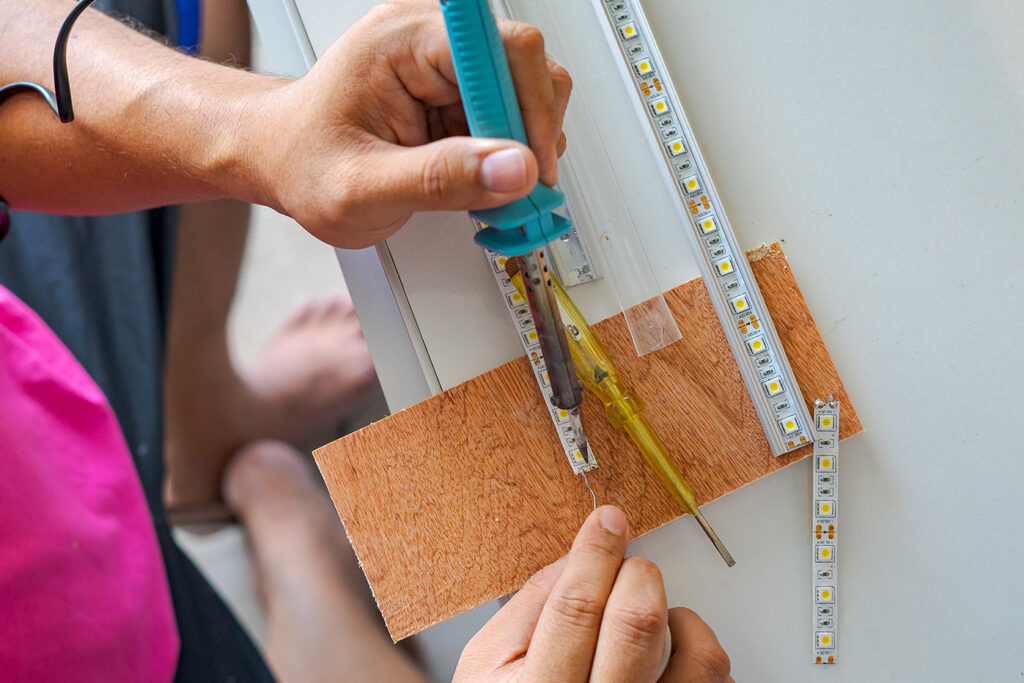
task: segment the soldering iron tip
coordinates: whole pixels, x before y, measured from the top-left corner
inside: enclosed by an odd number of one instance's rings
[[[585,462],[590,463],[591,461],[591,457],[589,452],[589,448],[588,444],[584,443],[580,448],[581,454]]]
[[[589,444],[582,425],[579,406],[569,411],[569,419],[575,442],[585,462],[589,464],[591,461],[591,456],[589,450]]]

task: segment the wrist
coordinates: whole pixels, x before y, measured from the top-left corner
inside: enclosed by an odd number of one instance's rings
[[[277,111],[282,91],[291,81],[281,78],[247,74],[246,84],[237,83],[231,98],[225,98],[222,92],[213,94],[218,108],[219,125],[202,163],[205,175],[218,196],[279,208],[272,181],[276,162],[278,143],[282,136],[281,123],[272,113]]]

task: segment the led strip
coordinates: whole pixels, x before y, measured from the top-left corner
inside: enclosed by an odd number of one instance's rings
[[[594,0],[595,7],[610,23],[613,33],[607,38],[625,59],[625,65],[653,131],[657,152],[662,156],[690,220],[688,234],[698,259],[700,270],[774,455],[780,455],[800,447],[814,439],[810,416],[744,253],[739,247],[695,139],[640,6],[632,0]]]
[[[814,663],[819,664],[833,664],[837,662],[837,603],[838,479],[839,403],[830,396],[828,401],[815,400],[814,418],[817,432],[813,452],[814,467],[813,484],[813,536],[812,567],[813,585]]]
[[[588,463],[576,445],[568,419],[568,412],[553,405],[552,400],[553,394],[541,350],[539,338],[527,301],[516,289],[509,279],[505,270],[507,257],[484,249],[510,314],[517,329],[545,403],[548,407],[563,449],[575,475],[598,468],[592,445],[589,450],[591,458]],[[477,230],[484,226],[477,222]]]

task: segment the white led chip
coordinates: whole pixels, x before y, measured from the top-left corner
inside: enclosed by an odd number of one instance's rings
[[[751,355],[756,355],[767,350],[767,345],[763,336],[759,335],[746,341],[747,348]]]
[[[832,586],[816,586],[816,603],[833,603],[835,600],[835,594]]]
[[[738,295],[729,300],[730,305],[734,313],[743,313],[749,309],[749,303],[746,294],[742,294]]]
[[[729,257],[725,257],[713,263],[714,268],[717,275],[722,276],[730,274],[734,271],[733,265]]]
[[[781,419],[778,424],[784,435],[789,435],[799,430],[799,424],[795,415],[791,415]]]
[[[835,471],[835,459],[831,456],[819,456],[817,462],[817,471],[821,471],[828,472]]]
[[[633,63],[633,68],[637,75],[641,76],[645,76],[649,74],[653,71],[653,67],[649,59],[642,59]]]
[[[624,25],[619,28],[619,32],[622,38],[626,40],[633,38],[637,36],[637,30],[635,24],[629,23]]]
[[[718,227],[713,216],[708,216],[698,220],[698,226],[703,234],[709,234],[715,231]]]
[[[782,393],[785,389],[783,384],[779,378],[772,378],[762,383],[763,388],[767,396],[771,397]],[[785,431],[785,425],[783,429],[786,434],[796,430]],[[790,418],[786,418],[786,420],[792,419],[792,415]]]
[[[681,184],[685,192],[690,193],[695,193],[700,191],[701,189],[700,183],[698,177],[695,175],[682,180]]]
[[[816,639],[817,647],[824,649],[831,649],[835,647],[834,640],[834,632],[825,631],[825,632],[816,632]]]
[[[834,560],[835,553],[834,550],[834,546],[829,544],[824,544],[816,547],[816,559],[820,562],[830,562]]]
[[[676,138],[665,143],[665,146],[670,156],[677,156],[683,154],[686,150],[681,138]]]
[[[818,417],[817,424],[818,431],[835,431],[835,420],[832,415],[824,414]]]
[[[836,513],[834,500],[822,500],[821,501],[817,501],[816,514],[823,517],[834,517]]]
[[[649,103],[649,107],[653,115],[658,116],[667,113],[669,109],[667,101],[665,98],[660,98]]]

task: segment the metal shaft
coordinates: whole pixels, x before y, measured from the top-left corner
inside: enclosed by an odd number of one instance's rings
[[[545,258],[542,249],[537,249],[523,256],[524,282],[530,307],[538,333],[541,349],[553,394],[552,400],[556,407],[567,410],[577,446],[586,460],[590,460],[588,445],[579,414],[579,408],[583,401],[582,386],[577,377],[561,319]]]
[[[710,525],[699,509],[694,512],[694,516],[707,536],[711,541],[727,565],[731,567],[735,565],[735,560],[726,548],[716,533]]]

